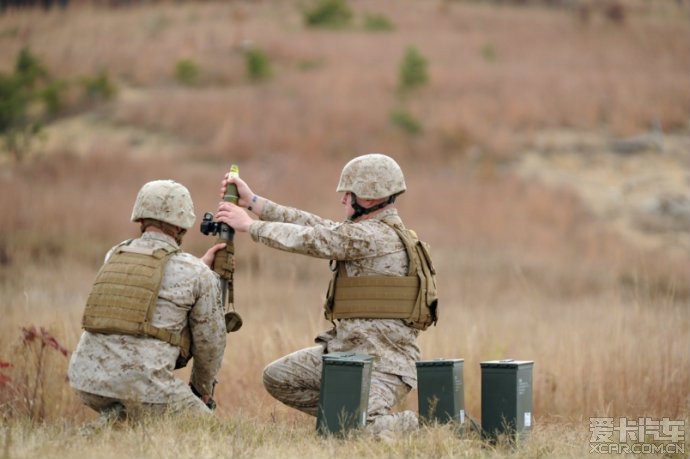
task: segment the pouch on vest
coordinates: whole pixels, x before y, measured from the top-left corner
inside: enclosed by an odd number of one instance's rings
[[[419,239],[414,231],[406,229],[400,224],[384,220],[380,220],[395,230],[405,247],[408,258],[408,271],[406,276],[372,276],[348,277],[343,263],[337,261],[332,279],[329,284],[325,307],[325,315],[328,320],[357,318],[402,319],[410,326],[417,329],[424,330],[432,324],[436,324],[438,319],[438,298],[436,284],[436,273],[432,263],[428,245]]]
[[[151,321],[156,306],[165,266],[171,255],[180,249],[147,249],[122,245],[117,247],[98,273],[87,302],[82,320],[82,327],[89,332],[107,334],[123,334],[156,338],[180,348],[181,361],[186,362],[190,357],[191,337],[188,326],[179,332],[152,326]]]

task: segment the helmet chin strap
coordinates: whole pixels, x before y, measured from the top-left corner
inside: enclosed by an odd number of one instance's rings
[[[355,212],[353,214],[348,220],[355,221],[362,216],[366,215],[385,207],[394,202],[397,196],[398,195],[393,195],[389,196],[387,200],[368,208],[361,206],[357,201],[357,197],[354,192],[350,192],[351,196],[351,205]]]

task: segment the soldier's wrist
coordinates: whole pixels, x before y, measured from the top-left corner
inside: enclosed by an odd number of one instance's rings
[[[255,211],[257,200],[258,202],[258,195],[254,194],[250,200],[249,199],[249,204],[246,208],[250,211]]]
[[[260,217],[263,210],[264,205],[267,199],[261,197],[258,195],[254,194],[250,200],[247,209],[252,212],[256,215]]]

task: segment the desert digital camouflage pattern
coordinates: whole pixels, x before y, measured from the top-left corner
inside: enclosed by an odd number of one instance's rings
[[[402,429],[416,427],[416,416],[412,411],[390,415],[390,410],[416,386],[416,374],[415,361],[419,360],[420,352],[415,340],[419,332],[397,319],[347,319],[338,321],[334,328],[319,335],[315,340],[320,346],[301,350],[273,362],[264,371],[264,383],[268,391],[279,400],[288,405],[310,414],[316,414],[321,376],[321,353],[326,352],[358,352],[374,357],[368,420],[374,430],[395,424]],[[403,276],[407,273],[408,261],[404,246],[394,230],[379,220],[386,218],[400,222],[396,209],[386,209],[369,219],[356,223],[349,222],[339,223],[323,219],[307,212],[265,201],[260,221],[252,222],[250,232],[254,240],[276,249],[327,259],[344,261],[348,276],[366,276],[370,275]]]
[[[265,387],[272,396],[289,406],[313,416],[317,416],[322,372],[322,357],[326,344],[300,350],[283,357],[268,365],[264,371],[263,380]],[[367,429],[373,433],[378,434],[390,431],[409,431],[418,427],[417,415],[410,410],[391,414],[391,409],[404,399],[411,387],[401,381],[400,376],[373,369],[368,406]],[[351,319],[346,322],[357,322]]]
[[[194,206],[189,192],[186,187],[172,180],[156,180],[144,184],[138,193],[131,216],[131,221],[136,221],[142,219],[152,219],[162,221],[186,229],[192,228],[195,220]]]
[[[167,404],[174,408],[189,405],[197,405],[190,397],[196,398],[187,384],[173,376],[173,371],[180,349],[158,339],[115,334],[109,335],[84,332],[71,359],[68,372],[71,386],[79,391],[129,402],[156,404]],[[152,320],[153,326],[179,331],[189,322],[193,342],[192,346],[193,362],[191,382],[201,395],[211,395],[215,378],[220,368],[226,342],[225,323],[220,298],[220,285],[217,276],[199,259],[187,253],[173,254],[165,268],[157,305]],[[155,232],[145,232],[140,238],[131,242],[130,246],[156,249],[166,247],[178,248],[174,239],[164,234]]]
[[[76,394],[85,405],[107,417],[103,418],[102,416],[93,423],[88,425],[92,428],[109,420],[113,414],[117,414],[116,419],[135,418],[147,415],[152,416],[157,416],[168,414],[211,415],[211,410],[203,403],[201,399],[190,392],[167,403],[147,403],[102,396],[91,393],[78,390],[75,389]],[[118,413],[117,407],[119,403],[124,409]]]
[[[376,153],[372,153],[354,158],[346,164],[342,171],[336,191],[341,192],[353,192],[358,198],[369,199],[379,199],[402,193],[406,190],[403,172],[397,162],[388,156]]]

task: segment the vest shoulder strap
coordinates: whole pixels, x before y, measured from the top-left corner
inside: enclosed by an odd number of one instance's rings
[[[406,229],[401,222],[391,219],[380,220],[395,230],[405,248],[408,260],[407,276],[374,276],[348,277],[344,263],[338,261],[329,285],[326,302],[324,306],[326,318],[331,320],[353,318],[380,318],[403,319],[411,326],[422,330],[437,322],[437,297],[435,273],[427,245],[419,239],[414,231]]]

